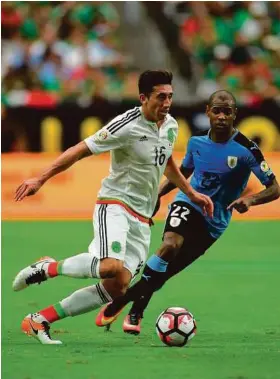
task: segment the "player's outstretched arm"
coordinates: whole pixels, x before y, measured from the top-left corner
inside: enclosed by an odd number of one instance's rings
[[[63,153],[53,162],[51,166],[44,171],[40,176],[29,179],[25,181],[16,189],[14,200],[19,201],[23,200],[26,196],[30,196],[35,194],[41,188],[44,183],[52,177],[65,170],[72,166],[77,161],[88,156],[92,155],[92,154],[84,141],[83,141],[68,149]]]
[[[160,185],[159,190],[159,197],[161,197],[167,194],[176,188],[178,187],[173,183],[169,180],[167,179]],[[193,172],[193,167],[192,169],[188,169],[181,165],[180,170],[180,171],[185,178],[187,179],[191,176]]]
[[[275,177],[272,182],[268,185],[267,184],[267,188],[260,192],[247,197],[241,197],[230,204],[227,209],[229,210],[236,209],[239,213],[243,213],[247,212],[250,208],[252,206],[264,204],[275,200],[279,198],[280,196],[280,187]]]
[[[203,210],[204,214],[210,216],[208,217],[213,217],[214,206],[212,200],[207,196],[199,193],[193,189],[182,174],[171,156],[168,161],[165,171],[165,176],[190,198],[190,200],[200,206]]]

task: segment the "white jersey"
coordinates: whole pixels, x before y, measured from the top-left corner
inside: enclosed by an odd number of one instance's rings
[[[107,151],[111,151],[111,163],[109,175],[102,181],[102,185],[98,195],[98,199],[103,200],[116,200],[125,204],[134,211],[143,216],[148,218],[152,215],[157,199],[160,180],[165,170],[167,162],[172,154],[173,147],[178,133],[178,125],[176,121],[172,116],[168,115],[160,128],[153,122],[147,121],[144,116],[142,111],[142,107],[136,107],[116,117],[99,131],[93,135],[85,139],[85,143],[93,154],[99,154]]]

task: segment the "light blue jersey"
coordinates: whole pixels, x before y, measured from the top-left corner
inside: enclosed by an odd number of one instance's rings
[[[190,138],[188,145],[187,151],[182,164],[184,168],[190,169],[194,169],[191,181],[192,187],[199,192],[209,196],[212,200],[214,204],[214,218],[205,217],[210,233],[214,238],[218,238],[225,230],[231,218],[232,211],[227,210],[228,205],[238,198],[246,187],[251,171],[254,173],[263,185],[267,185],[271,183],[275,176],[264,159],[263,155],[257,145],[238,131],[236,131],[232,137],[225,143],[217,143],[212,141],[208,134],[203,136],[194,136]],[[179,191],[174,201],[184,201],[190,204],[202,214],[202,209],[192,202],[184,193]]]

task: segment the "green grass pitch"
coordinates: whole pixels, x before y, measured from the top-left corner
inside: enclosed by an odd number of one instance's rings
[[[280,379],[280,314],[279,300],[280,256],[279,239],[280,221],[268,222],[233,222],[219,242],[202,258],[172,280],[154,296],[143,321],[142,334],[137,337],[124,334],[121,329],[122,317],[113,326],[111,333],[94,326],[95,312],[73,318],[65,319],[53,325],[51,334],[65,343],[61,346],[44,346],[20,332],[21,319],[31,311],[36,311],[60,300],[82,286],[90,285],[93,281],[60,277],[18,293],[12,291],[11,286],[14,275],[22,268],[46,254],[61,259],[86,250],[92,236],[92,222],[2,222],[2,379],[111,379],[115,378],[152,379],[166,378],[183,379]],[[155,321],[159,313],[169,306],[186,306],[197,318],[198,334],[185,348],[171,348],[163,346],[155,333]],[[152,252],[160,244],[163,223],[158,223],[153,227]]]

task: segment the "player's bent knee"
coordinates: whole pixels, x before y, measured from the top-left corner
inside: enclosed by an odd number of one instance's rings
[[[121,282],[116,278],[112,278],[114,279],[104,279],[102,282],[103,286],[113,299],[120,296],[124,295],[128,289],[129,283],[125,282]]]
[[[167,239],[169,240],[164,240],[161,248],[159,256],[163,258],[163,259],[170,260],[174,259],[177,254],[179,251],[181,246],[180,246],[179,242],[175,239]]]
[[[113,278],[117,276],[123,269],[123,262],[119,260],[112,258],[104,258],[106,259],[102,259],[100,263],[100,277],[103,278]]]
[[[170,250],[175,250],[173,251],[179,250],[180,247],[178,242],[175,240],[167,240],[169,241],[164,241],[163,246],[164,244],[165,249]]]
[[[128,288],[132,278],[132,276],[131,272],[127,269],[123,267],[122,268],[122,269],[118,271],[115,277],[114,278],[110,278],[104,279],[102,281],[103,286],[113,299],[117,297],[121,296],[125,294]]]

